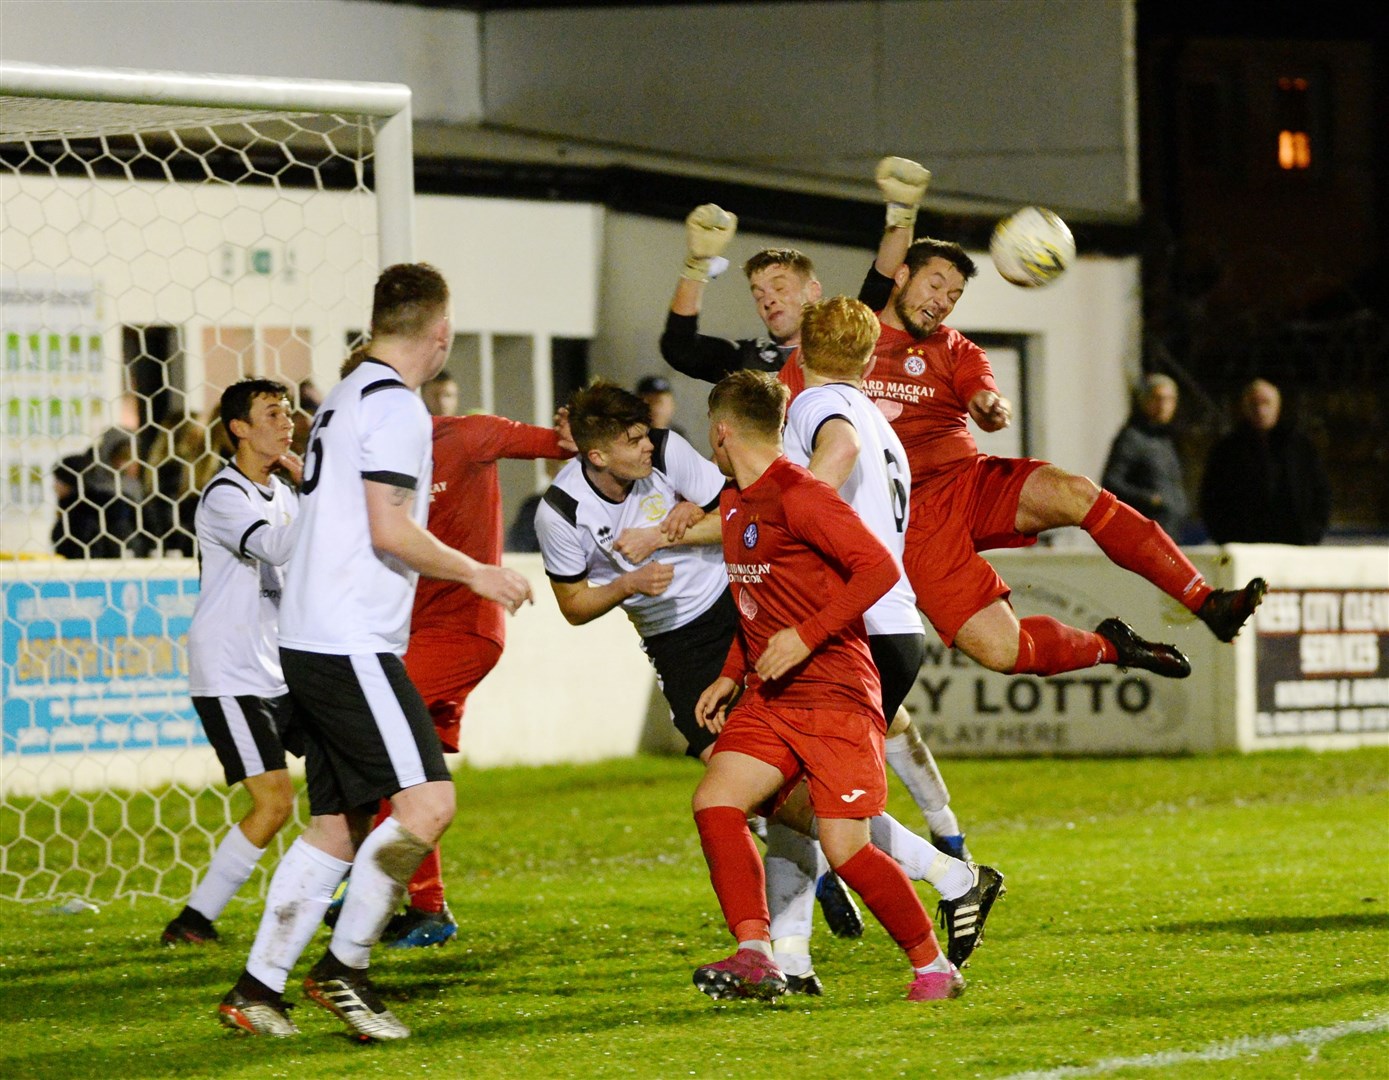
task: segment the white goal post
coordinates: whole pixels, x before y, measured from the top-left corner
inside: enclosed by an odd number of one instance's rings
[[[3,743],[0,747],[0,900],[147,895],[182,900],[238,809],[188,701],[184,636],[198,582],[190,519],[201,486],[223,447],[213,408],[224,386],[250,374],[278,379],[306,406],[313,383],[325,390],[370,313],[371,285],[381,267],[414,258],[414,196],[410,90],[402,85],[43,66],[0,61],[0,529]]]

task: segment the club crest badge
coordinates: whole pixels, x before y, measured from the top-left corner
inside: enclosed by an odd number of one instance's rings
[[[925,362],[920,356],[912,355],[905,360],[904,367],[908,374],[915,377],[920,376],[925,370]]]
[[[745,547],[751,549],[755,547],[758,541],[758,530],[756,522],[752,522],[747,525],[742,534],[742,539]]]
[[[755,619],[759,611],[759,607],[749,590],[741,588],[738,593],[737,605],[744,618],[750,621]]]

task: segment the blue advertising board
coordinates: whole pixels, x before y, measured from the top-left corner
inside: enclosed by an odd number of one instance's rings
[[[72,576],[2,582],[4,619],[0,693],[3,698],[3,755],[71,755],[91,752],[183,748],[207,744],[188,695],[187,632],[198,591],[196,574],[99,578]]]

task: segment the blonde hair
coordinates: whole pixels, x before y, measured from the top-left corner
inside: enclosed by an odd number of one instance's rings
[[[801,325],[802,362],[806,368],[826,377],[858,380],[871,360],[881,327],[876,317],[865,303],[845,296],[836,296],[804,306]]]

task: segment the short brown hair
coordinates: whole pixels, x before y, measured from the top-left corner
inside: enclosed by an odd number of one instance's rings
[[[789,394],[788,388],[772,374],[743,369],[727,376],[714,386],[709,395],[708,407],[711,418],[730,418],[748,433],[777,439],[782,431]]]
[[[449,302],[450,293],[443,275],[427,262],[391,265],[381,273],[375,285],[371,323],[371,337],[418,337],[444,312]]]
[[[750,279],[756,273],[777,266],[781,266],[791,270],[807,280],[815,280],[814,265],[809,257],[797,249],[773,249],[758,251],[744,264],[743,271],[746,277]]]
[[[976,264],[958,243],[926,237],[916,240],[908,248],[903,264],[908,267],[910,275],[913,276],[933,258],[941,258],[953,264],[967,282],[977,274]]]
[[[803,310],[801,329],[802,363],[808,368],[827,377],[858,379],[870,361],[881,327],[870,308],[861,301],[840,295],[809,304]]]
[[[580,452],[586,455],[590,450],[606,448],[636,425],[651,426],[651,413],[649,405],[641,398],[621,387],[603,380],[597,380],[589,386],[576,391],[568,405],[571,434]]]

